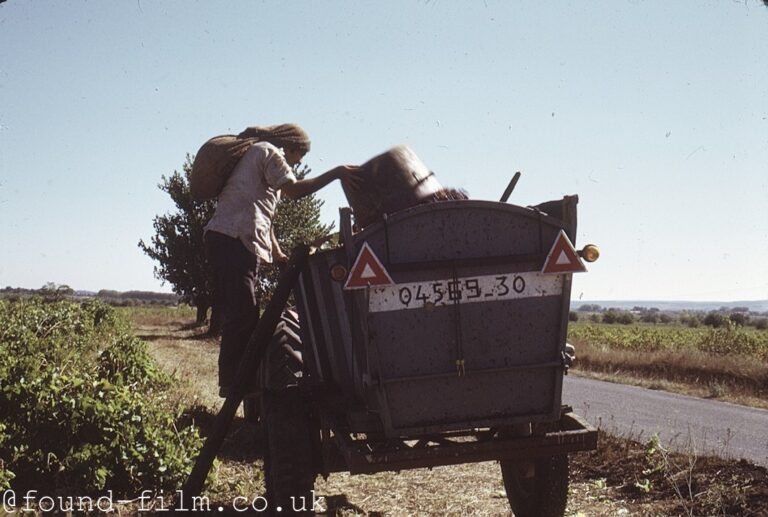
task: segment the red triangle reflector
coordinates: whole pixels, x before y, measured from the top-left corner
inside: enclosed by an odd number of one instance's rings
[[[381,262],[367,243],[365,241],[351,269],[344,287],[345,290],[358,289],[366,288],[371,286],[391,285],[395,283]]]
[[[561,230],[548,254],[541,272],[544,273],[565,273],[586,272],[587,270],[585,266],[571,242],[565,232]]]

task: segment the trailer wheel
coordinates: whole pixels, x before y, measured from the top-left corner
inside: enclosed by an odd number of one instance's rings
[[[262,395],[263,421],[265,441],[264,456],[264,467],[266,495],[271,515],[312,515],[314,482],[316,474],[313,459],[313,424],[306,399],[302,395],[296,387],[282,390],[267,391]]]
[[[510,506],[516,517],[562,517],[565,512],[567,501],[569,477],[569,464],[567,455],[538,458],[531,464],[525,464],[512,461],[501,461],[501,467],[503,480]]]

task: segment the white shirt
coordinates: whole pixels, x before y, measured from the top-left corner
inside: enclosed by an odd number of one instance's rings
[[[271,226],[276,207],[280,199],[280,186],[297,181],[281,150],[267,142],[260,142],[253,145],[238,162],[219,196],[215,213],[204,229],[218,232],[241,240],[245,247],[262,261],[268,263],[272,262]]]

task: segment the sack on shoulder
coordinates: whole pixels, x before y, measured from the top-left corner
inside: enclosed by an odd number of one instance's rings
[[[256,138],[240,138],[234,135],[221,135],[212,138],[203,144],[197,153],[193,162],[190,178],[190,191],[194,200],[201,201],[217,197],[221,192],[227,180],[239,161],[250,147],[260,139]]]

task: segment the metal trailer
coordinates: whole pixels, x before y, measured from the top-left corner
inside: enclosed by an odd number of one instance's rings
[[[342,471],[361,474],[493,460],[499,460],[509,501],[516,516],[564,514],[568,483],[568,452],[596,449],[597,431],[561,403],[562,382],[570,361],[566,346],[572,274],[543,274],[542,267],[561,230],[575,243],[577,196],[529,207],[486,201],[446,201],[417,206],[393,214],[355,233],[349,208],[340,210],[340,247],[312,254],[295,290],[300,322],[285,317],[264,363],[262,413],[266,435],[265,472],[269,502],[287,508],[289,497],[309,494],[316,475]],[[363,247],[377,257],[393,284],[344,289]]]

